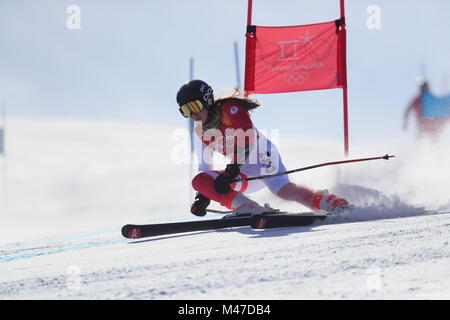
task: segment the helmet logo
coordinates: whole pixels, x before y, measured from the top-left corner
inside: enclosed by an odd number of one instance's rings
[[[212,102],[211,95],[213,94],[213,90],[209,87],[206,92],[206,93],[203,94],[203,100],[209,105],[211,105],[213,101]],[[200,88],[200,90],[202,93],[205,91],[205,85],[201,85],[203,86]]]

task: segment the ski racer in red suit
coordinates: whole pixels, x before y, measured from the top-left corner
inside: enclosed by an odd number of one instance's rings
[[[446,120],[433,118],[427,118],[422,116],[422,97],[425,93],[430,91],[428,82],[422,77],[418,77],[416,81],[419,86],[419,93],[412,101],[409,105],[405,112],[404,116],[404,120],[403,129],[406,130],[408,129],[408,119],[411,113],[416,118],[417,124],[417,138],[421,138],[426,135],[430,137],[436,142],[439,136],[442,132],[446,124]]]
[[[208,152],[202,152],[202,156],[214,152],[220,152],[231,160],[224,170],[220,171],[212,170],[212,164],[207,161],[200,160],[199,173],[192,179],[192,186],[197,192],[195,200],[190,211],[197,216],[204,216],[211,199],[238,213],[249,213],[254,214],[274,210],[267,206],[263,207],[245,195],[268,187],[272,193],[285,200],[295,201],[314,210],[332,213],[340,213],[351,207],[345,199],[339,198],[325,190],[316,192],[306,187],[292,183],[286,175],[260,180],[233,182],[235,178],[244,178],[277,173],[287,171],[275,145],[265,137],[254,127],[248,112],[260,106],[258,103],[250,99],[235,96],[214,100],[212,88],[202,80],[193,80],[181,87],[177,94],[177,101],[181,113],[185,118],[190,118],[197,123],[195,131]]]

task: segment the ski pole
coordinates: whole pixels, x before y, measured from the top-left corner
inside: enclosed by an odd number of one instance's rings
[[[310,166],[291,170],[275,174],[270,175],[264,175],[255,177],[245,178],[239,178],[232,181],[234,182],[247,181],[261,179],[271,178],[296,172],[312,169],[325,166],[341,164],[346,163],[359,162],[363,161],[376,160],[383,159],[388,160],[388,159],[396,156],[392,155],[388,155],[386,154],[385,156],[368,158],[358,159],[340,161],[324,163]]]

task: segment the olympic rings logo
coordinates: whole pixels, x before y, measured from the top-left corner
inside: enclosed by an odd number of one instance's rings
[[[297,84],[301,84],[305,82],[309,77],[309,73],[307,72],[294,72],[290,73],[285,73],[283,76],[283,80],[288,83],[292,85]]]

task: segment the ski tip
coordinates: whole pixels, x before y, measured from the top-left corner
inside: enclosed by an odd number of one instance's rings
[[[122,235],[126,238],[133,239],[137,239],[142,237],[142,232],[139,227],[131,225],[125,225],[122,229]]]

